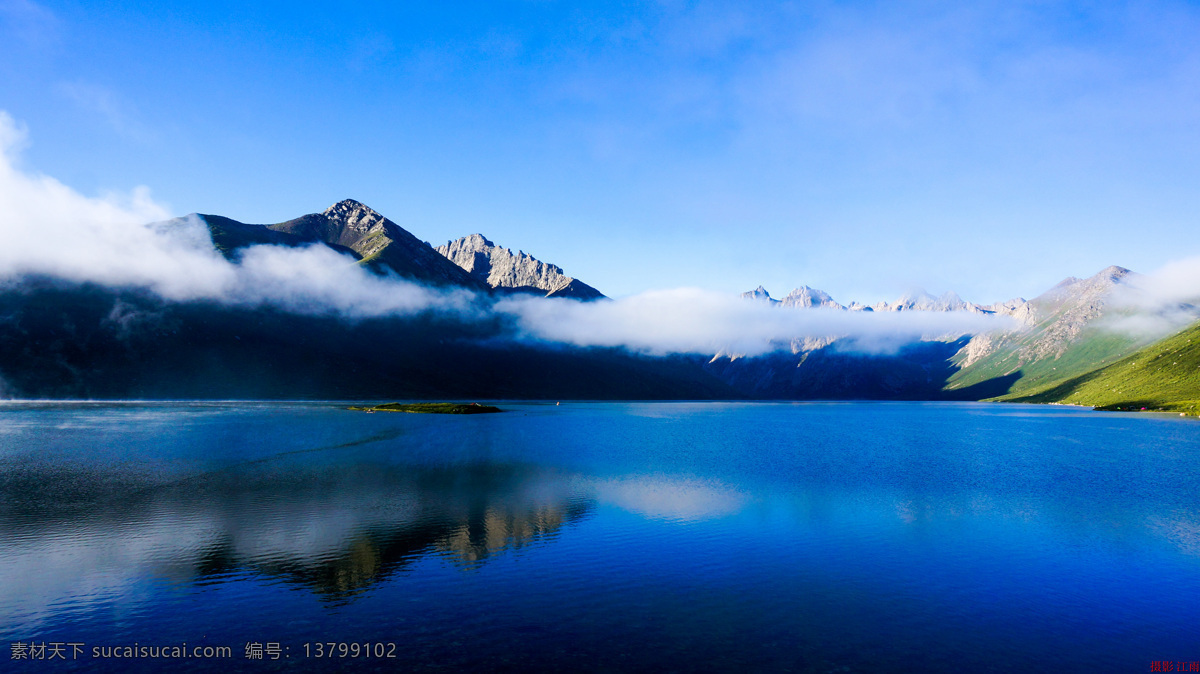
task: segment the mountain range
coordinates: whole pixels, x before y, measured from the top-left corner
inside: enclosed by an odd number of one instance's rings
[[[584,348],[507,340],[515,327],[497,316],[475,321],[440,314],[343,320],[326,316],[304,316],[269,307],[228,306],[214,301],[167,301],[145,290],[74,283],[51,277],[25,277],[0,290],[0,395],[60,398],[419,398],[466,396],[482,398],[972,399],[1101,400],[1110,407],[1122,401],[1094,394],[1081,377],[1114,366],[1161,341],[1110,329],[1111,319],[1128,310],[1113,301],[1138,275],[1115,265],[1085,279],[1069,278],[1031,301],[1020,298],[986,305],[971,303],[950,292],[937,297],[917,290],[892,302],[840,304],[824,291],[803,285],[777,300],[761,286],[741,296],[781,311],[897,312],[961,312],[1009,317],[1025,329],[993,334],[955,335],[908,344],[889,353],[861,353],[839,337],[799,338],[772,353],[752,358],[725,350],[706,356],[653,357],[616,348]],[[344,200],[323,211],[271,225],[246,224],[220,215],[195,215],[206,227],[215,251],[235,263],[249,246],[326,246],[380,277],[400,277],[427,287],[470,291],[487,302],[520,295],[534,301],[608,301],[599,290],[522,251],[501,247],[477,232],[435,248],[358,201]],[[1172,359],[1190,362],[1200,342],[1170,342]],[[1173,396],[1199,398],[1186,376]],[[1151,377],[1138,388],[1143,400],[1153,400]]]
[[[927,385],[939,384],[936,391],[925,390],[922,396],[974,399],[995,397],[1009,399],[1108,365],[1155,340],[1151,335],[1137,336],[1108,327],[1114,312],[1110,305],[1120,289],[1128,287],[1139,276],[1123,267],[1111,266],[1086,279],[1069,277],[1033,300],[1018,298],[986,305],[967,302],[951,291],[938,297],[919,290],[908,293],[892,303],[882,302],[867,306],[854,302],[842,305],[820,290],[801,285],[782,300],[774,300],[763,287],[741,294],[745,298],[767,302],[780,308],[821,308],[848,311],[900,312],[905,311],[958,311],[976,314],[1007,316],[1025,326],[1019,331],[976,334],[961,344],[947,340],[959,346],[944,364],[940,361],[923,363],[925,371],[946,367],[950,372],[943,383],[930,376]],[[740,381],[753,380],[755,389],[777,395],[811,380],[817,373],[803,371],[814,367],[812,356],[820,351],[837,351],[837,340],[827,338],[822,340],[795,340],[790,354],[735,363],[737,355],[721,354],[709,365],[726,371],[738,370]],[[790,362],[792,367],[782,370],[783,361]],[[789,383],[778,382],[783,376]],[[728,364],[716,363],[723,358]]]

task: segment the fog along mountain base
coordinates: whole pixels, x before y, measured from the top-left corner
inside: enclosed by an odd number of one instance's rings
[[[911,344],[887,354],[860,353],[836,337],[799,338],[766,355],[749,358],[735,353],[655,357],[613,348],[582,348],[518,340],[511,316],[487,311],[471,316],[426,311],[415,316],[347,319],[290,312],[269,306],[235,306],[216,301],[168,301],[146,290],[74,283],[42,276],[10,280],[0,294],[0,396],[34,398],[336,398],[717,399],[978,399],[1037,395],[1043,403],[1073,395],[1072,402],[1094,404],[1080,386],[1054,388],[1115,363],[1154,342],[1102,329],[1116,291],[1133,276],[1130,271],[1113,266],[1086,280],[1070,278],[1037,298],[977,306],[951,293],[938,297],[916,292],[893,303],[839,305],[825,292],[805,286],[777,301],[763,288],[744,294],[745,300],[766,302],[779,311],[960,311],[1011,316],[1027,329],[1003,334],[954,336]],[[381,276],[405,278],[428,287],[470,291],[481,306],[512,296],[608,301],[600,291],[521,251],[514,253],[476,233],[434,248],[360,202],[345,200],[324,211],[273,225],[253,225],[214,215],[200,215],[216,251],[234,263],[249,246],[327,246]],[[1199,340],[1172,344],[1174,362],[1198,363]],[[1169,398],[1198,399],[1192,379],[1183,378]],[[1148,375],[1138,394],[1145,400],[1159,400],[1149,393],[1158,375]]]

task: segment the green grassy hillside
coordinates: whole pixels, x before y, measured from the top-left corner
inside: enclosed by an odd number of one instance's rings
[[[1200,414],[1200,322],[1177,334],[1143,348],[1113,364],[1057,384],[1053,384],[1016,396],[1004,396],[998,399],[1025,402],[1060,402],[1117,410],[1155,410],[1179,412],[1194,415]]]
[[[1090,327],[1084,329],[1079,337],[1066,345],[1060,355],[1030,358],[1025,351],[1043,337],[1044,331],[1037,329],[1016,336],[1011,343],[1002,344],[995,352],[966,368],[960,370],[949,378],[946,389],[951,391],[977,385],[992,379],[1015,373],[1021,374],[1012,384],[1008,395],[1024,395],[1084,374],[1113,363],[1140,345],[1134,338]]]

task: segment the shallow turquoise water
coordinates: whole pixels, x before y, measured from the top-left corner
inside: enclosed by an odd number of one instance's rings
[[[467,417],[349,412],[332,403],[7,404],[0,406],[0,635],[8,645],[0,660],[19,669],[186,670],[364,669],[558,671],[1149,671],[1153,662],[1200,662],[1200,425],[1195,420],[1016,405],[889,403],[738,404],[734,403],[505,404],[506,414]],[[182,645],[231,649],[223,659],[102,658],[96,648]],[[67,660],[12,660],[13,644],[61,644]],[[278,645],[279,660],[246,659],[246,644]],[[333,642],[337,658],[317,657],[317,643]],[[385,644],[383,658],[363,655],[363,645]]]

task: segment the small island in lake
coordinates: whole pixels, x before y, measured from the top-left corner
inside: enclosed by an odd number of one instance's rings
[[[503,411],[497,407],[475,403],[466,404],[458,403],[386,403],[381,405],[369,406],[354,406],[347,408],[351,410],[374,412],[378,411],[391,412],[423,413],[438,414],[470,414],[497,413]]]

